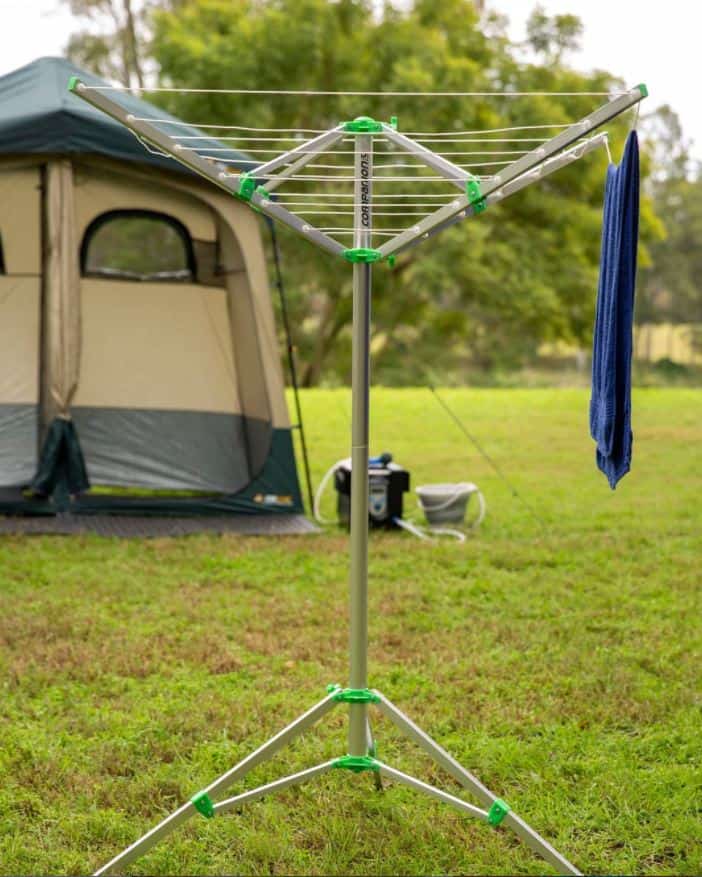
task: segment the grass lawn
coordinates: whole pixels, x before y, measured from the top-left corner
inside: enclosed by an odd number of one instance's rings
[[[411,470],[413,481],[474,480],[484,489],[489,507],[484,527],[465,544],[424,544],[405,534],[373,535],[371,543],[370,679],[586,873],[698,875],[702,870],[701,602],[702,548],[702,391],[642,389],[634,397],[635,467],[613,494],[595,468],[587,427],[587,393],[579,390],[447,390],[443,394],[542,517],[543,526],[514,498],[425,390],[374,390],[373,451],[389,450]],[[0,728],[0,870],[4,873],[85,873],[103,863],[166,814],[323,696],[327,682],[346,682],[347,537],[331,528],[320,536],[271,539],[204,536],[146,541],[64,537],[4,538],[0,544]],[[133,867],[141,874],[542,874],[549,868],[506,830],[495,830],[395,784],[376,794],[369,776],[335,773],[216,820],[191,820]],[[302,395],[316,478],[348,450],[349,393],[345,390],[310,391]],[[345,752],[344,716],[340,709],[248,779],[264,782]],[[457,794],[457,785],[378,718],[374,727],[382,759]]]

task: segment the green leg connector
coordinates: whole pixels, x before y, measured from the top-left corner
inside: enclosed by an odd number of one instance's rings
[[[215,815],[213,803],[209,796],[206,792],[202,791],[192,797],[191,801],[197,810],[206,818],[210,819]]]
[[[342,688],[335,684],[327,686],[327,691],[334,694],[333,698],[336,702],[351,703],[380,703],[380,697],[369,689],[360,689]]]
[[[374,758],[370,756],[354,756],[348,755],[335,759],[331,766],[332,768],[349,770],[355,773],[370,770],[378,772],[380,769],[380,763]]]
[[[494,801],[488,813],[487,820],[490,825],[496,828],[498,827],[510,811],[510,807],[501,799],[497,798]]]

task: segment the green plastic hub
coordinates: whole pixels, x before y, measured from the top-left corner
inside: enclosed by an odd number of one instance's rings
[[[249,203],[256,189],[256,181],[247,172],[243,172],[239,178],[239,186],[235,195],[240,199]]]
[[[361,248],[351,248],[343,250],[343,257],[348,261],[354,263],[370,263],[379,261],[383,258],[381,252],[375,249],[359,247]]]
[[[646,85],[642,83],[638,85],[635,87],[639,89],[641,93],[643,98],[648,97],[649,93]]]
[[[487,820],[490,825],[494,827],[498,827],[510,811],[510,807],[501,799],[497,798],[494,801],[487,815]]]
[[[213,803],[209,796],[206,792],[202,791],[192,797],[191,801],[197,810],[206,818],[211,818],[215,815]]]
[[[334,692],[333,700],[337,702],[350,703],[380,703],[380,696],[369,689],[362,689],[342,688],[335,685],[327,687],[329,692]]]
[[[74,75],[70,77],[68,85],[68,90],[71,92],[75,92],[77,88],[79,81],[79,77]]]
[[[477,214],[483,212],[487,206],[485,197],[483,196],[479,181],[473,177],[472,177],[467,180],[465,185],[466,189],[466,194],[469,200],[470,205],[473,209],[473,213]]]
[[[380,763],[373,756],[354,756],[348,755],[335,759],[332,764],[332,768],[349,770],[355,773],[371,770],[377,772],[380,770]]]
[[[375,120],[370,117],[365,116],[361,116],[351,121],[345,122],[343,126],[344,131],[348,133],[357,133],[361,134],[370,133],[381,133],[383,129],[382,123]]]

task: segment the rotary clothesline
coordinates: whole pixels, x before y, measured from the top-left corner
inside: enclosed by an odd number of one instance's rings
[[[514,160],[485,182],[389,125],[367,117],[341,123],[297,147],[236,175],[217,156],[203,157],[197,150],[185,149],[150,121],[137,121],[124,106],[105,95],[102,87],[91,89],[74,78],[70,90],[113,117],[143,141],[159,149],[216,186],[270,218],[278,220],[329,253],[353,264],[352,370],[352,472],[361,473],[351,484],[350,652],[348,688],[329,686],[327,696],[177,809],[100,869],[99,874],[123,869],[196,812],[210,818],[278,790],[305,782],[330,770],[374,773],[377,786],[385,776],[441,801],[495,828],[504,824],[562,874],[580,875],[577,868],[377,690],[368,688],[368,478],[371,280],[374,261],[391,260],[399,253],[462,220],[474,215],[606,143],[606,135],[592,133],[647,96],[643,85],[616,96],[590,114]],[[348,706],[348,754],[221,801],[227,788],[280,749],[338,704]],[[355,145],[354,175],[330,178],[338,186],[340,179],[353,185],[352,202],[327,213],[352,216],[351,228],[331,224],[318,229],[303,216],[290,210],[296,202],[279,198],[277,188],[296,180],[294,197],[299,197],[300,177],[307,183],[330,182],[329,177],[297,173],[350,136]],[[480,802],[480,807],[403,773],[377,759],[367,708],[373,704]],[[425,184],[436,179],[455,188],[444,204],[423,203],[421,218],[406,228],[374,228],[374,218],[388,209],[372,212],[376,187],[411,182]],[[422,162],[440,177],[376,177],[373,172],[374,139],[420,156]],[[264,94],[269,92],[236,89],[216,92]],[[411,216],[416,202],[405,202],[404,215]],[[373,234],[383,239],[380,247],[373,247]],[[344,244],[336,238],[349,235],[353,238]],[[306,202],[310,213],[315,202]]]

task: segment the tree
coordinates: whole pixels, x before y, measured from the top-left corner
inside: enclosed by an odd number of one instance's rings
[[[642,120],[641,128],[646,139],[653,144],[652,155],[653,171],[646,185],[659,210],[665,234],[651,243],[650,262],[641,273],[637,316],[640,322],[663,322],[692,324],[702,322],[702,174],[699,166],[690,159],[688,142],[684,136],[679,118],[670,106],[662,106]]]
[[[87,67],[97,74],[127,86],[144,87],[145,81],[142,55],[146,50],[146,4],[137,5],[134,0],[64,0],[69,6],[73,14],[86,22],[87,27],[71,36],[66,49],[67,56],[76,63]]]
[[[559,64],[567,51],[577,50],[580,46],[580,41],[583,31],[583,24],[577,16],[570,14],[561,14],[549,17],[542,6],[538,5],[533,10],[527,22],[527,41],[529,45],[535,52],[543,57],[544,63],[549,64]]]

